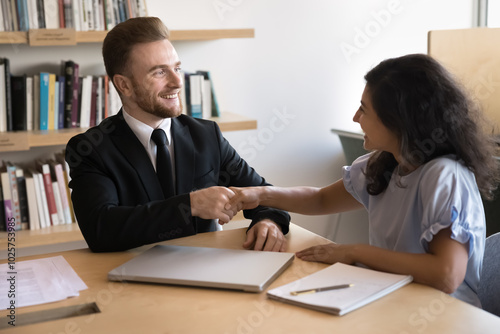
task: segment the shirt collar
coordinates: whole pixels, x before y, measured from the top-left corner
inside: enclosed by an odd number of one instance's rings
[[[154,129],[148,125],[136,119],[127,113],[123,107],[123,116],[126,122],[131,129],[148,152],[151,150],[152,145],[154,145],[151,140],[151,136]],[[165,118],[162,122],[158,127],[164,130],[166,134],[167,138],[167,145],[172,145],[171,126],[171,118]]]

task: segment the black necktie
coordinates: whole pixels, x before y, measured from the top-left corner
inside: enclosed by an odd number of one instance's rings
[[[167,138],[164,130],[160,129],[155,129],[153,132],[151,137],[157,146],[157,160],[156,168],[157,176],[160,182],[165,198],[168,198],[174,195],[173,178],[172,166],[169,152],[166,143]]]

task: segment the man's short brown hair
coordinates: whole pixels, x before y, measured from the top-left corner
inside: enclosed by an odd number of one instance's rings
[[[112,81],[115,74],[122,74],[127,67],[130,54],[133,47],[138,44],[164,40],[169,38],[169,33],[168,29],[160,19],[156,17],[139,17],[129,19],[117,25],[109,31],[103,43],[102,51],[106,72]]]

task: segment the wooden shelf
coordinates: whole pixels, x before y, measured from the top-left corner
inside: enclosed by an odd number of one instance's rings
[[[252,38],[255,36],[254,29],[207,29],[203,30],[170,30],[171,36],[170,40],[175,41],[198,41],[231,38]],[[103,41],[108,31],[76,31],[76,43],[99,43]],[[28,32],[0,32],[0,44],[29,44]]]
[[[39,246],[68,242],[79,241],[83,240],[83,237],[77,223],[71,223],[73,224],[58,225],[36,230],[28,230],[16,231],[16,243],[15,241],[16,248],[21,248]],[[0,232],[0,246],[3,250],[7,250],[7,232]]]
[[[87,130],[83,128],[73,128],[71,129],[52,130],[40,131],[42,130],[32,131],[12,132],[0,133],[0,152],[15,151],[25,151],[35,147],[39,147],[59,145],[64,145],[74,136]],[[223,132],[233,131],[257,129],[257,121],[234,113],[225,112],[219,117],[209,118],[217,123]]]
[[[35,247],[68,243],[73,242],[80,242],[84,240],[83,236],[77,223],[53,226],[52,226],[36,230],[26,230],[16,231],[16,240],[15,244],[17,249],[31,247]],[[240,211],[229,224],[245,227],[249,225],[248,221],[245,218],[242,211]],[[2,231],[0,234],[0,249],[7,250],[8,243],[7,240],[7,232]],[[234,228],[230,226],[226,228]]]

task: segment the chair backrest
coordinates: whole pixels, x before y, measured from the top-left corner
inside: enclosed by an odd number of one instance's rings
[[[336,134],[337,134],[340,140],[346,160],[346,165],[351,165],[354,160],[360,156],[369,152],[363,148],[363,142],[364,144],[363,134],[334,129],[330,130]]]
[[[481,302],[483,309],[500,317],[500,233],[497,233],[490,236],[486,239],[483,263],[479,287],[478,292],[478,296]]]

